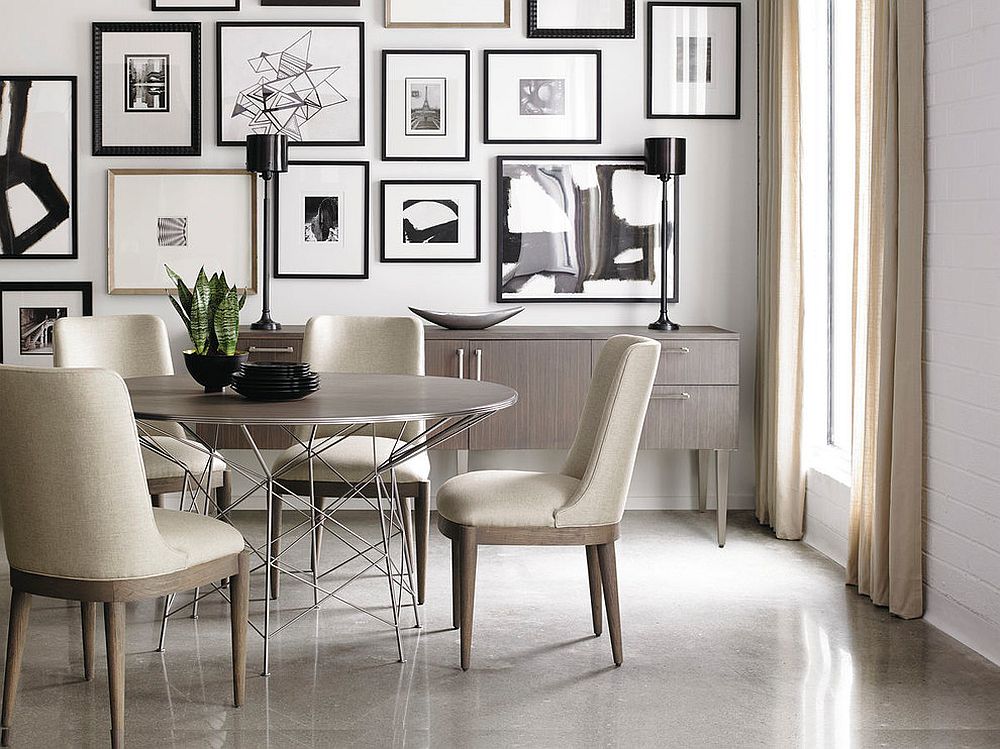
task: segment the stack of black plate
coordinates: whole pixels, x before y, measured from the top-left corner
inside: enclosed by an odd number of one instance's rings
[[[319,389],[319,375],[310,371],[309,363],[257,362],[243,364],[241,368],[232,378],[232,389],[244,397],[254,400],[273,401],[301,399]]]

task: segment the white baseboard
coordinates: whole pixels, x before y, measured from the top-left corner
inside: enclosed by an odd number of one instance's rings
[[[1000,627],[984,619],[941,592],[924,585],[925,609],[924,620],[1000,666]]]

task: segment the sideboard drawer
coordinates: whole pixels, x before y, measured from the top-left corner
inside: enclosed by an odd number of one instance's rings
[[[690,384],[695,385],[739,385],[739,341],[734,339],[682,339],[661,341],[661,351],[655,384],[660,385]],[[603,341],[594,341],[592,362],[595,367]]]
[[[739,386],[654,385],[640,444],[641,449],[736,449],[738,445],[738,414]]]
[[[302,338],[294,338],[256,337],[248,335],[241,335],[239,341],[239,347],[249,352],[249,361],[258,362],[272,361],[277,362],[297,362],[301,360]]]

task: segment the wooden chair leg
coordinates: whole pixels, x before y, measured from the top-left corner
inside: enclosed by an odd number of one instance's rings
[[[239,708],[243,703],[245,698],[246,670],[246,649],[247,621],[250,585],[250,561],[248,552],[244,551],[239,556],[239,572],[231,580],[230,592],[233,686],[234,705]]]
[[[430,486],[429,482],[419,482],[414,507],[416,559],[416,572],[418,592],[418,602],[422,605],[425,601],[430,519],[430,506],[429,502]]]
[[[461,566],[460,545],[458,539],[453,539],[451,543],[452,569],[452,587],[453,609],[453,629],[459,629],[461,626]]]
[[[150,497],[152,506],[156,508],[164,508],[164,495],[160,494],[151,494]]]
[[[407,556],[407,562],[410,567],[413,580],[417,578],[414,546],[415,542],[414,535],[414,527],[412,509],[412,502],[410,497],[400,497],[400,512],[403,528],[403,538],[404,546]]]
[[[594,545],[587,545],[586,550],[593,628],[595,636],[601,636],[603,629],[602,604],[601,602],[602,590],[598,547]]]
[[[125,706],[125,672],[124,661],[125,639],[125,602],[104,602],[104,609],[111,719],[111,742],[113,749],[119,749],[125,746],[124,710]]]
[[[274,560],[277,560],[281,551],[281,543],[280,538],[283,526],[282,517],[283,501],[280,495],[274,493],[273,500],[273,506],[271,516],[271,555]],[[279,592],[280,574],[276,566],[271,569],[270,576],[271,600],[277,600],[279,596]]]
[[[97,603],[89,601],[80,602],[83,646],[84,676],[87,681],[93,680],[94,676],[95,637],[97,610]]]
[[[3,691],[2,716],[0,716],[0,746],[9,746],[12,717],[24,650],[31,604],[31,595],[18,590],[12,590],[8,635],[6,663]]]
[[[602,585],[603,589],[614,662],[616,666],[620,666],[623,660],[622,652],[621,631],[615,550],[614,541],[598,545],[598,552]]]
[[[223,473],[222,484],[215,489],[215,499],[219,515],[224,517],[224,513],[229,510],[232,504],[232,478],[230,470],[225,470]]]
[[[471,653],[475,589],[477,566],[477,542],[474,528],[468,527],[463,527],[460,533],[461,583],[461,629],[460,633],[461,651],[461,667],[464,672],[469,669],[471,662]]]

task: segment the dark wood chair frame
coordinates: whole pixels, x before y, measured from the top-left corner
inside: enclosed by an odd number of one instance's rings
[[[85,680],[91,680],[94,675],[94,639],[98,603],[103,603],[109,684],[111,721],[111,745],[116,749],[125,745],[124,709],[125,703],[124,657],[125,641],[125,614],[127,602],[155,598],[208,585],[225,577],[230,579],[233,696],[235,707],[241,707],[245,696],[247,619],[250,582],[250,559],[247,550],[180,571],[154,577],[104,580],[87,580],[53,577],[11,569],[10,580],[12,589],[0,727],[0,746],[10,746],[11,723],[26,640],[32,595],[79,601],[81,608],[84,669]]]
[[[148,488],[153,506],[159,508],[164,507],[164,494],[179,493],[190,487],[190,483],[186,488],[184,475],[164,478],[147,480]],[[213,482],[214,473],[208,478],[208,482],[210,490],[214,488],[216,504],[220,513],[228,509],[232,502],[232,483],[230,470],[226,469],[222,473],[222,483]]]
[[[461,655],[461,667],[463,671],[470,667],[478,549],[479,545],[585,546],[588,571],[593,628],[595,636],[602,635],[602,590],[605,605],[614,663],[618,667],[623,662],[615,548],[615,542],[620,536],[620,524],[566,528],[466,526],[454,523],[439,515],[438,526],[443,535],[451,540],[452,566],[453,628],[460,629]]]

